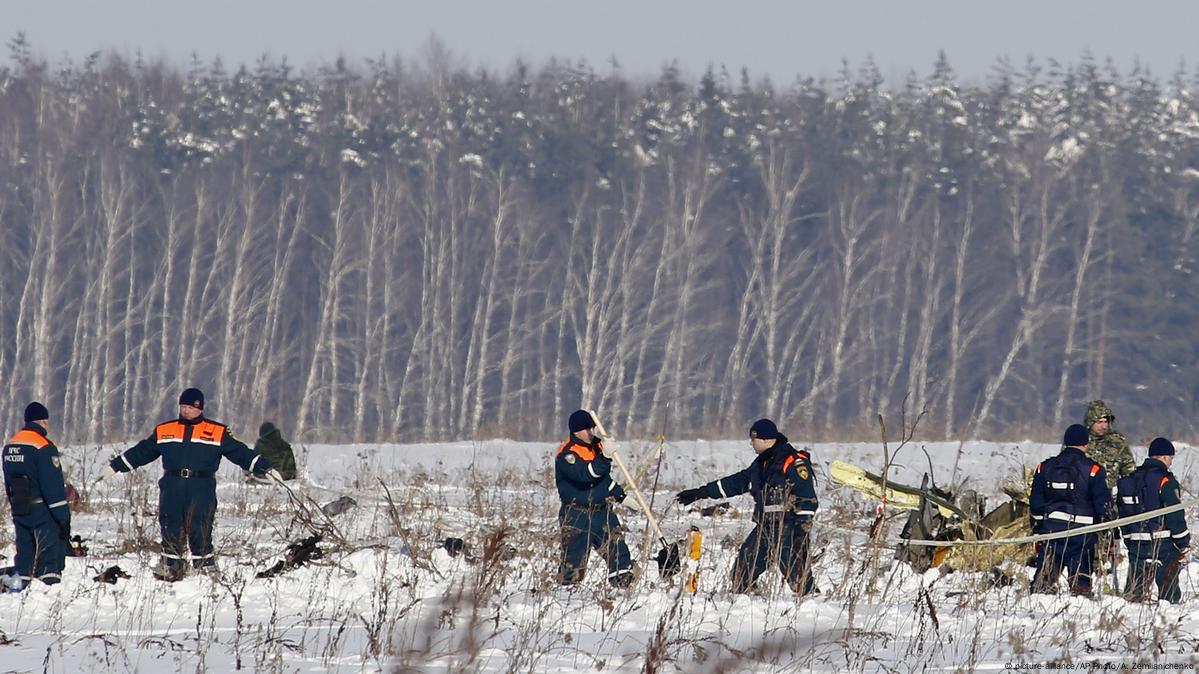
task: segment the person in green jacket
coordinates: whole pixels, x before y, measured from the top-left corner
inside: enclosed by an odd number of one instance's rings
[[[293,448],[283,437],[280,430],[270,422],[264,422],[260,427],[259,436],[253,449],[269,460],[272,466],[277,468],[284,480],[294,480],[297,476],[297,468]]]
[[[1114,489],[1118,480],[1132,473],[1137,467],[1126,437],[1114,428],[1115,415],[1110,405],[1102,400],[1094,400],[1088,403],[1084,417],[1084,424],[1089,432],[1089,445],[1088,456],[1103,467],[1107,475],[1107,485],[1109,489]]]

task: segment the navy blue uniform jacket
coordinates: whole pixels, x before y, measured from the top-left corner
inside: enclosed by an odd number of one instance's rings
[[[764,452],[756,456],[754,460],[746,469],[704,485],[708,498],[727,498],[749,492],[755,501],[754,522],[761,522],[765,514],[787,513],[805,520],[811,519],[818,511],[818,499],[815,491],[814,476],[809,455],[792,447],[785,436],[779,436],[775,444]]]
[[[1091,459],[1081,450],[1075,447],[1064,447],[1059,455],[1047,459],[1038,465],[1033,480],[1030,498],[1030,512],[1033,533],[1049,533],[1068,530],[1107,521],[1111,502],[1106,480],[1106,473],[1102,466]]]
[[[571,438],[558,448],[555,458],[555,482],[562,504],[592,507],[603,505],[610,496],[618,501],[623,499],[625,495],[624,489],[611,478],[611,460],[602,454],[601,440],[596,440],[589,444],[584,443],[572,434]]]
[[[58,448],[46,437],[44,429],[37,425],[30,423],[12,437],[4,447],[3,456],[3,471],[7,490],[11,499],[14,495],[12,490],[18,480],[27,480],[29,493],[21,496],[29,498],[31,503],[44,503],[56,523],[69,527],[71,519]]]
[[[178,419],[158,424],[153,434],[110,461],[111,468],[119,472],[127,472],[161,458],[164,471],[171,472],[186,470],[214,475],[218,468],[222,457],[255,474],[261,475],[271,468],[269,461],[232,436],[224,424],[201,417],[191,421]]]

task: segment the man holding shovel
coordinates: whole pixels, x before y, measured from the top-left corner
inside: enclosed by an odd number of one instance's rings
[[[747,469],[697,488],[682,490],[675,497],[684,506],[705,498],[727,498],[749,492],[755,503],[753,519],[756,525],[740,548],[732,572],[732,591],[739,593],[748,592],[772,560],[776,562],[792,590],[801,596],[818,592],[811,574],[809,554],[809,532],[818,504],[809,454],[793,448],[771,419],[759,419],[750,428],[751,443],[757,456]]]
[[[577,410],[569,416],[568,425],[571,434],[568,440],[558,448],[555,458],[555,481],[561,502],[559,520],[561,528],[562,556],[557,581],[564,585],[573,585],[583,580],[590,550],[595,549],[606,560],[608,567],[608,582],[615,587],[628,587],[635,579],[629,550],[624,540],[622,527],[611,505],[626,498],[624,489],[612,479],[612,461],[604,452],[601,440],[595,432],[596,422],[587,410]]]

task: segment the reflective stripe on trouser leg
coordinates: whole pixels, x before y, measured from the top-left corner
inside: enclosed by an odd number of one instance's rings
[[[187,518],[187,535],[194,567],[210,566],[214,563],[212,534],[216,504],[215,489],[211,492],[203,491],[193,494],[186,510]]]
[[[186,559],[186,536],[184,530],[184,495],[179,491],[183,489],[181,478],[164,477],[160,481],[159,519],[162,542],[162,556],[164,564],[171,569],[180,569]]]
[[[608,508],[594,515],[596,533],[593,537],[593,546],[607,561],[609,579],[632,570],[631,554],[624,539],[623,530],[614,509]]]
[[[1182,566],[1179,561],[1180,551],[1172,542],[1164,541],[1157,543],[1156,556],[1158,563],[1155,575],[1155,579],[1158,591],[1158,598],[1173,603],[1179,603],[1182,597],[1179,582],[1179,574]]]
[[[16,551],[13,562],[15,571],[22,576],[38,577],[47,574],[60,574],[65,567],[66,543],[60,538],[58,525],[44,504],[34,505],[32,512],[28,515],[17,516],[13,519],[16,530]]]
[[[801,522],[788,522],[784,527],[782,543],[779,554],[779,568],[792,590],[799,594],[807,594],[813,591],[815,585],[811,570],[809,532]]]
[[[609,508],[592,511],[566,507],[562,509],[560,519],[562,542],[562,560],[559,568],[558,581],[566,583],[578,582],[583,579],[591,549],[595,550],[607,561],[609,579],[632,569],[631,556],[615,513]]]

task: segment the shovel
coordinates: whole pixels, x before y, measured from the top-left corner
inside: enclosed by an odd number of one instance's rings
[[[612,440],[612,445],[605,449],[617,464],[636,501],[645,515],[663,547],[655,557],[662,578],[671,578],[681,570],[681,559],[678,543],[669,543],[665,538],[652,512],[637,486],[615,446],[615,440],[610,438],[596,414],[593,410],[587,410],[595,424],[601,439],[606,440]]]

